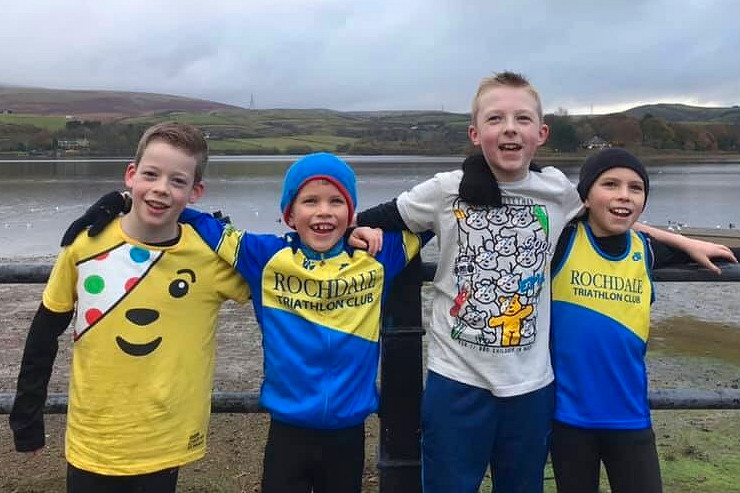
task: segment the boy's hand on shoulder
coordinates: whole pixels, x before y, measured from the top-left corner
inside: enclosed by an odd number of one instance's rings
[[[355,248],[365,250],[371,255],[375,255],[382,249],[383,239],[383,230],[376,228],[362,227],[358,227],[353,230],[348,239],[349,245]]]
[[[89,227],[88,232],[88,236],[93,237],[98,235],[111,222],[121,213],[127,213],[131,207],[131,198],[129,192],[123,192],[113,191],[103,196],[90,207],[86,211],[83,215],[71,223],[63,235],[61,242],[62,247],[69,246],[83,230]]]

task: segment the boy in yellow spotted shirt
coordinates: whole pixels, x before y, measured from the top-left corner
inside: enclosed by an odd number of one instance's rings
[[[179,466],[201,458],[205,454],[215,356],[215,327],[219,308],[226,299],[247,302],[248,289],[241,277],[215,255],[190,226],[177,223],[180,213],[203,194],[202,174],[207,163],[207,144],[198,130],[188,125],[165,123],[149,128],[141,138],[135,159],[125,170],[125,184],[131,189],[132,209],[97,236],[80,235],[59,254],[26,341],[10,423],[18,451],[38,453],[44,446],[43,408],[59,338],[72,320],[74,345],[70,377],[65,452],[68,463],[66,491],[73,493],[109,491],[176,492]]]

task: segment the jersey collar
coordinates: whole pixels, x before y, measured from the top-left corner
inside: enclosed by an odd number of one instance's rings
[[[301,242],[301,251],[303,252],[307,259],[312,260],[322,261],[331,258],[335,257],[341,253],[344,250],[345,242],[343,238],[329,250],[325,252],[318,252],[312,249],[305,244]]]

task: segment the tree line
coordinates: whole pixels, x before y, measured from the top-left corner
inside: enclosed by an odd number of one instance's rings
[[[562,109],[553,114],[545,115],[545,122],[550,126],[550,135],[545,147],[555,153],[577,152],[596,137],[605,145],[626,147],[645,150],[661,150],[719,152],[740,152],[740,125],[713,123],[685,123],[669,122],[648,114],[639,119],[623,114],[591,116],[572,116]],[[347,126],[329,126],[281,125],[279,129],[269,129],[269,135],[261,135],[252,129],[242,131],[238,128],[231,128],[227,135],[222,128],[206,125],[200,127],[214,140],[240,139],[262,137],[284,136],[319,134],[353,138],[351,142],[330,146],[321,150],[351,154],[462,155],[473,151],[467,135],[467,120],[460,114],[415,122],[412,115],[373,118]],[[0,123],[0,152],[55,155],[68,153],[129,156],[134,154],[139,138],[146,128],[145,124],[104,123],[99,121],[73,120],[66,122],[64,128],[54,131],[27,124]],[[315,145],[294,145],[279,147],[236,147],[227,152],[238,154],[300,154],[318,150]]]
[[[648,114],[639,119],[622,114],[617,114],[587,117],[573,117],[564,112],[546,115],[545,120],[550,127],[549,147],[560,152],[571,152],[576,150],[595,135],[614,146],[660,150],[693,151],[721,151],[736,152],[740,150],[740,125],[712,123],[689,123],[669,122]]]

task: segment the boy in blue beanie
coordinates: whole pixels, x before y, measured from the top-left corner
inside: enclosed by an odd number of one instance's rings
[[[258,235],[235,231],[208,214],[188,211],[180,218],[192,225],[218,254],[240,272],[250,285],[256,317],[263,331],[264,373],[260,404],[269,411],[272,418],[265,451],[262,487],[263,492],[360,492],[364,459],[364,419],[378,409],[378,396],[375,384],[378,366],[381,306],[389,283],[419,251],[427,238],[406,232],[384,234],[384,250],[375,257],[365,251],[352,249],[343,238],[353,217],[357,199],[354,172],[345,162],[330,154],[318,153],[306,156],[293,164],[286,173],[280,206],[286,224],[297,231],[284,236]]]
[[[352,248],[343,238],[354,215],[357,199],[354,171],[343,161],[328,153],[309,154],[291,165],[285,176],[280,206],[285,223],[296,231],[282,236],[258,234],[237,231],[208,214],[186,209],[179,220],[192,225],[209,246],[242,275],[251,289],[255,314],[263,333],[264,371],[260,402],[272,417],[263,464],[262,492],[360,493],[364,460],[364,419],[378,409],[378,393],[375,385],[378,366],[381,309],[387,288],[392,280],[419,251],[432,234],[388,233],[382,236],[383,250],[374,257],[365,251]],[[65,236],[74,237],[85,224],[94,224],[98,230],[106,215],[120,213],[120,205],[108,203],[104,208],[93,206],[91,213],[74,224]],[[376,234],[366,231],[371,252]],[[113,202],[121,200],[115,192]]]

